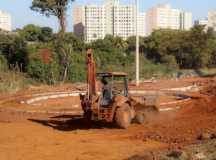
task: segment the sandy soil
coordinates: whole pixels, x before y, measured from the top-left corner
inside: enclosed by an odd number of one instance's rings
[[[1,132],[0,137],[0,150],[1,160],[28,159],[84,159],[123,159],[146,152],[158,151],[163,152],[174,149],[184,149],[186,145],[203,142],[196,138],[208,128],[214,128],[216,125],[216,101],[215,97],[198,93],[188,93],[182,93],[192,96],[190,100],[176,104],[167,105],[166,107],[175,107],[179,106],[182,108],[166,112],[162,112],[158,115],[149,115],[148,124],[141,125],[136,124],[134,120],[128,129],[118,129],[115,124],[109,123],[98,122],[94,124],[94,128],[89,129],[84,126],[82,114],[70,115],[63,114],[31,113],[21,112],[5,109],[0,109],[0,128]],[[172,82],[169,80],[160,80],[153,84],[141,83],[139,88],[135,87],[133,83],[129,85],[131,90],[143,89],[147,90],[158,90],[162,88],[173,88],[190,86],[196,82],[201,87],[203,92],[212,94],[211,87],[216,80],[212,77],[201,77],[197,78],[180,80],[177,82]],[[6,101],[0,104],[1,106],[6,107],[26,110],[33,107],[30,109],[41,110],[41,108],[18,103],[20,100],[25,101],[31,98],[27,97],[16,98],[17,96],[31,95],[39,93],[55,92],[60,91],[70,91],[75,90],[80,84],[69,85],[53,87],[33,88],[27,91],[23,91],[12,95],[2,95],[0,98],[1,101],[10,98],[15,98]],[[42,102],[43,104],[51,107],[76,105],[79,101],[77,96],[72,98],[47,100]],[[175,97],[168,97],[164,96],[161,103],[169,101],[176,101]]]

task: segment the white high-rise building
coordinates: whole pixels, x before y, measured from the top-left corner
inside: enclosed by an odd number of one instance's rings
[[[147,36],[148,36],[152,33],[154,29],[165,28],[175,29],[179,29],[180,17],[180,10],[175,9],[171,9],[171,5],[164,4],[160,4],[156,6],[158,7],[156,8],[147,8]]]
[[[145,35],[146,30],[145,23],[145,13],[139,13],[139,26],[138,30],[139,32],[139,36],[140,36],[144,37]]]
[[[9,14],[2,13],[0,9],[0,29],[2,30],[11,31],[11,15]]]
[[[102,39],[107,35],[105,34],[110,34],[114,36],[120,36],[124,38],[122,39],[126,39],[131,36],[136,35],[136,5],[119,5],[119,1],[104,1],[104,5],[100,5],[91,3],[89,4],[85,4],[85,6],[74,6],[74,34],[78,37],[83,38],[87,42],[101,38]],[[145,13],[139,13],[139,35],[141,36],[145,36]],[[85,35],[83,37],[81,36],[83,31],[84,31]]]
[[[208,27],[212,27],[214,30],[214,37],[216,37],[216,11],[209,11],[208,14],[208,19],[207,17],[208,23]]]
[[[206,32],[207,32],[207,28],[208,22],[207,20],[195,20],[194,23],[194,25],[206,25],[206,26],[204,30]]]
[[[180,13],[180,29],[183,30],[190,30],[190,29],[192,26],[192,13]]]

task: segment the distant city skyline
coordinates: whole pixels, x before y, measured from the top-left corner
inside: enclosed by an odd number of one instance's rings
[[[6,13],[11,14],[11,29],[14,30],[17,28],[22,28],[27,25],[30,24],[38,25],[42,27],[48,27],[52,28],[54,32],[58,32],[58,31],[60,27],[59,26],[58,19],[55,17],[47,18],[39,13],[30,10],[29,7],[32,4],[30,3],[34,0],[17,1],[11,0],[4,1],[6,0],[0,0],[1,4],[0,11],[1,9],[2,13]],[[188,1],[184,0],[180,1],[166,0],[161,0],[147,1],[139,0],[139,12],[142,13],[146,13],[147,15],[147,8],[153,8],[159,4],[169,4],[171,5],[173,9],[178,9],[182,11],[180,12],[188,12],[192,13],[192,24],[196,20],[205,20],[208,16],[208,11],[215,11],[216,1],[214,0],[203,1],[201,0],[192,0]],[[67,12],[68,15],[67,20],[67,32],[69,32],[73,31],[73,6],[84,6],[85,3],[96,3],[100,5],[102,5],[104,1],[98,0],[93,0],[89,1],[89,0],[76,1],[71,4],[70,3],[70,8]],[[136,0],[133,1],[129,0],[119,0],[119,4],[126,5],[130,4],[134,5],[136,4]]]
[[[125,40],[129,37],[135,35],[136,35],[136,20],[137,22],[136,13],[136,5],[132,5],[130,4],[126,5],[122,5],[117,1],[104,1],[104,5],[100,5],[92,3],[85,4],[85,6],[74,6],[74,34],[82,39],[87,42],[98,39],[104,39],[107,33],[108,34],[115,36],[120,36]],[[145,36],[145,13],[139,13],[138,17],[139,21],[139,23],[138,28],[139,36]],[[85,35],[82,34],[84,33]]]

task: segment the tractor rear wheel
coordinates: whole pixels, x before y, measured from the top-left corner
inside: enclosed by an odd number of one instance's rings
[[[144,111],[139,111],[136,115],[136,119],[139,124],[143,124],[146,123],[146,119],[147,121],[146,116],[146,115]]]
[[[115,116],[115,119],[116,123],[119,127],[124,129],[129,127],[129,126],[131,122],[131,110],[128,104],[126,103],[121,106],[122,107],[117,108]]]

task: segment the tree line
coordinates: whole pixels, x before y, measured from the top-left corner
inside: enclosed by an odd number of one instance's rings
[[[21,29],[15,29],[20,35],[13,39],[10,36],[6,35],[0,37],[0,60],[1,68],[10,69],[13,65],[18,64],[22,72],[27,73],[29,77],[36,79],[41,82],[52,84],[56,84],[62,82],[71,82],[73,83],[86,80],[86,51],[91,48],[94,52],[94,57],[96,64],[96,70],[105,72],[114,71],[126,72],[129,74],[129,78],[135,78],[135,61],[136,37],[132,36],[125,40],[118,36],[106,35],[104,39],[100,39],[87,43],[83,42],[80,38],[76,37],[72,32],[66,33],[63,37],[61,32],[54,34],[51,28],[47,27],[41,27],[30,24]],[[154,30],[150,36],[146,37],[139,37],[140,61],[140,75],[144,78],[150,78],[153,73],[159,75],[159,77],[171,75],[171,72],[179,70],[177,69],[201,68],[206,67],[211,68],[215,67],[216,61],[216,42],[214,37],[212,28],[208,28],[206,33],[204,30],[205,26],[203,25],[196,25],[188,31],[167,29],[160,29]],[[26,41],[34,41],[34,44],[28,45]],[[47,56],[42,53],[45,51],[49,53]],[[48,62],[44,62],[45,57],[49,59]]]
[[[81,39],[77,37],[71,32],[66,33],[66,13],[69,4],[75,0],[51,0],[47,1],[41,0],[33,0],[30,9],[40,13],[48,17],[53,16],[57,17],[61,28],[58,33],[53,33],[52,29],[48,27],[42,27],[29,24],[21,29],[17,28],[15,31],[19,32],[19,37],[13,38],[7,35],[0,36],[0,70],[11,70],[14,66],[18,66],[20,71],[36,81],[49,84],[84,82],[87,78],[86,51],[91,48],[94,52],[94,58],[96,65],[96,71],[107,72],[111,71],[126,72],[128,73],[129,78],[135,78],[135,61],[136,37],[132,36],[125,40],[118,36],[107,35],[102,39],[98,39],[87,44]],[[172,72],[178,72],[179,69],[201,68],[205,67],[214,68],[216,64],[216,42],[213,33],[213,28],[208,28],[205,33],[205,25],[196,25],[188,31],[183,30],[163,29],[155,29],[149,37],[139,37],[140,63],[140,78],[151,78],[152,74],[157,74],[159,77],[170,76]],[[36,42],[30,45],[26,41],[31,41]],[[82,37],[85,37],[85,32],[82,32]]]

